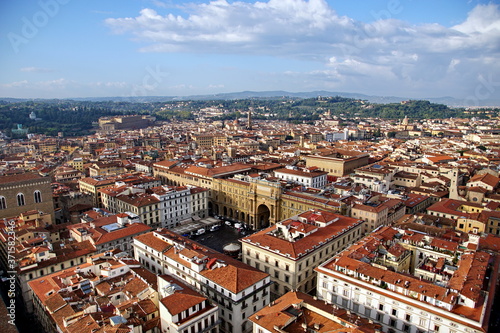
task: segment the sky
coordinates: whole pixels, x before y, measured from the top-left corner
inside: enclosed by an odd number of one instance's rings
[[[449,96],[464,100],[464,104],[473,105],[500,95],[500,1],[462,0],[267,0],[256,1],[201,0],[25,0],[0,2],[0,97],[29,98],[59,98],[128,96],[190,96],[245,91],[274,91],[305,92],[321,90],[414,98],[427,98]]]

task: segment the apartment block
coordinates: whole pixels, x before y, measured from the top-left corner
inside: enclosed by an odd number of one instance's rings
[[[159,307],[162,332],[175,333],[187,333],[202,332],[215,333],[219,332],[218,327],[220,321],[218,317],[219,307],[215,304],[211,302],[204,296],[180,280],[170,275],[159,275],[158,279]]]
[[[363,221],[322,210],[310,210],[279,222],[268,228],[241,239],[243,262],[269,274],[274,284],[271,295],[276,298],[292,290],[310,293],[316,286],[316,275],[314,269],[329,257],[337,253],[362,236],[363,228]]]
[[[419,232],[383,227],[358,242],[319,266],[316,270],[318,275],[317,298],[370,319],[382,325],[383,332],[408,332],[412,333],[427,332],[454,333],[461,332],[476,333],[488,331],[488,323],[498,275],[498,259],[495,255],[472,250],[478,247],[479,237],[472,236],[466,241],[457,238],[452,240],[435,237]]]
[[[399,219],[405,214],[406,208],[403,201],[399,199],[393,199],[380,196],[376,196],[363,203],[355,203],[351,209],[351,216],[365,221],[364,230],[365,233],[371,232],[381,226],[389,225]]]
[[[269,275],[237,260],[201,245],[166,229],[160,229],[138,236],[134,239],[135,259],[155,274],[167,274],[174,276],[203,294],[219,306],[220,332],[251,332],[252,326],[248,320],[249,316],[269,304],[270,300],[270,290],[271,280]]]
[[[165,185],[146,189],[135,186],[116,185],[99,190],[103,207],[113,212],[122,213],[130,212],[137,215],[142,222],[153,227],[161,227],[172,228],[178,226],[183,221],[193,218],[203,218],[208,216],[208,190],[190,185],[186,186],[169,186]]]
[[[83,218],[85,222],[74,224],[68,226],[69,233],[72,238],[79,242],[89,241],[94,246],[98,252],[108,251],[115,249],[128,253],[129,256],[133,256],[133,250],[132,243],[133,237],[150,231],[151,227],[143,223],[137,222],[128,215],[124,213],[118,214],[110,214],[104,213],[104,216],[93,219],[89,215],[84,213]]]
[[[304,186],[309,187],[318,188],[320,189],[325,187],[327,182],[327,173],[319,170],[315,168],[311,168],[299,169],[295,167],[286,167],[274,171],[274,175],[278,178],[287,181],[297,183]]]

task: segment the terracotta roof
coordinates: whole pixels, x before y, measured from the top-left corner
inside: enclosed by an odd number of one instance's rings
[[[332,240],[343,236],[349,230],[354,227],[363,223],[363,221],[329,212],[317,210],[318,211],[308,211],[298,216],[305,218],[310,222],[301,222],[295,219],[288,219],[261,231],[255,233],[240,240],[242,242],[251,244],[270,251],[279,251],[280,255],[296,259],[307,255],[316,248],[328,243]],[[303,237],[293,241],[286,239],[277,233],[280,224],[292,232],[298,232],[308,234]],[[315,225],[316,221],[325,223],[329,221],[335,221],[328,225],[321,227]],[[314,213],[320,211],[320,215]]]
[[[481,174],[473,176],[467,183],[468,184],[476,182],[481,182],[493,187],[496,187],[500,181],[500,178],[492,175],[488,173],[484,173],[486,174]]]
[[[181,287],[181,289],[176,289],[174,293],[161,299],[160,301],[167,309],[172,316],[176,315],[206,301],[207,298],[198,293],[185,284],[176,279],[164,275],[159,277],[163,279]]]
[[[20,174],[16,174],[12,175],[0,176],[0,184],[16,183],[26,181],[37,179],[41,179],[44,178],[37,174],[33,173],[24,173]]]

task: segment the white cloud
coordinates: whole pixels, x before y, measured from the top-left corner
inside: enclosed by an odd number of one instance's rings
[[[344,26],[352,23],[349,19],[340,17],[322,0],[303,1],[299,0],[272,0],[268,2],[247,3],[238,1],[230,3],[224,0],[220,0],[198,5],[192,4],[185,6],[190,9],[190,14],[185,17],[171,14],[160,15],[155,10],[148,8],[141,10],[139,16],[132,18],[109,18],[104,22],[116,33],[131,33],[137,41],[152,43],[142,51],[165,52],[185,51],[198,52],[227,52],[256,53],[265,54],[270,52],[283,53],[287,49],[294,50],[303,43],[324,43],[336,35],[327,37],[328,31],[333,29],[340,30]],[[287,46],[282,51],[278,49]]]
[[[18,87],[22,87],[30,89],[42,89],[46,90],[57,89],[64,89],[69,84],[75,83],[62,78],[57,79],[45,81],[38,81],[34,82],[26,80],[15,82],[10,83],[2,84],[3,87],[8,88]]]
[[[144,8],[135,17],[107,18],[104,23],[115,33],[128,35],[140,45],[140,52],[170,52],[255,55],[262,56],[276,56],[315,63],[307,72],[301,72],[296,68],[283,69],[283,73],[272,73],[273,79],[293,85],[315,89],[334,87],[345,90],[408,96],[465,95],[472,93],[478,84],[478,77],[491,74],[495,82],[500,80],[500,10],[497,4],[477,5],[463,22],[452,27],[446,27],[439,24],[426,24],[416,25],[392,18],[363,22],[339,15],[325,0],[264,0],[252,2],[217,0],[204,3],[195,2],[178,4],[172,1],[151,0],[152,8]],[[170,88],[188,93],[194,88],[191,82]],[[120,88],[124,83],[99,83],[110,88]],[[221,80],[220,88],[233,86],[230,82]],[[205,89],[214,89],[218,87],[205,84]],[[186,82],[180,79],[176,82]]]
[[[3,84],[2,83],[2,87],[7,88],[12,88],[25,87],[30,83],[26,80],[21,80],[23,81],[19,81]]]
[[[47,73],[54,72],[54,70],[53,69],[36,67],[24,67],[19,70],[23,72],[38,73]]]
[[[122,82],[94,82],[90,83],[90,86],[101,87],[110,87],[121,88],[125,88],[129,86],[129,84],[125,82],[121,81]]]

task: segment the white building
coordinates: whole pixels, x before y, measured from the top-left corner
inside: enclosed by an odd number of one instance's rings
[[[492,256],[486,253],[469,251],[462,253],[458,262],[453,260],[461,247],[467,248],[467,244],[459,244],[448,239],[439,239],[420,233],[383,227],[316,268],[318,276],[317,291],[318,298],[370,319],[382,325],[384,332],[403,332],[416,333],[425,332],[456,333],[461,332],[476,333],[488,331],[487,315],[491,312],[490,291],[491,286],[487,281],[496,281],[497,273],[494,269],[490,274]]]
[[[190,185],[186,186],[170,186],[165,185],[152,188],[148,190],[140,187],[124,186],[114,186],[99,190],[102,202],[104,208],[116,213],[129,212],[136,214],[140,217],[141,222],[154,227],[161,227],[172,228],[178,226],[183,221],[196,217],[204,218],[208,216],[208,190],[206,189]]]
[[[290,166],[285,167],[287,168],[278,169],[274,171],[275,177],[288,181],[297,183],[307,187],[318,188],[320,189],[325,187],[327,183],[327,172],[322,171],[316,168],[309,168],[299,169],[296,167]]]
[[[211,302],[205,297],[188,286],[175,277],[167,275],[159,275],[158,280],[159,306],[161,322],[162,332],[176,333],[193,332],[204,332],[217,333],[220,321],[218,318],[219,307]]]
[[[253,326],[248,321],[248,317],[270,303],[270,289],[271,281],[269,275],[239,261],[203,246],[166,229],[160,229],[134,238],[135,258],[154,273],[159,274],[168,274],[174,276],[207,296],[212,301],[218,304],[220,309],[219,314],[221,321],[219,328],[221,332],[250,332]]]

